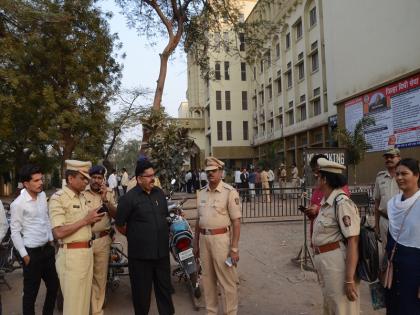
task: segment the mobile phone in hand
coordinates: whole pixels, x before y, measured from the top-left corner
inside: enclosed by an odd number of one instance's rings
[[[98,214],[102,213],[106,213],[108,212],[108,208],[107,206],[103,204],[100,209],[99,208],[97,212]]]

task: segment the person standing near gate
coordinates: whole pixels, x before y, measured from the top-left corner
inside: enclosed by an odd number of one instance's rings
[[[59,283],[55,265],[55,250],[52,244],[53,238],[48,213],[48,206],[45,192],[43,192],[43,175],[40,168],[34,165],[25,165],[20,172],[20,178],[24,188],[11,205],[11,236],[13,243],[23,260],[23,314],[35,314],[34,307],[42,278],[47,289],[43,310],[44,315],[53,314]]]
[[[265,202],[270,203],[271,201],[270,195],[269,176],[268,169],[266,166],[261,173],[261,181],[262,187],[263,201],[261,202]]]
[[[199,191],[197,199],[198,203],[198,217],[195,228],[194,253],[197,257],[201,257],[202,271],[202,281],[206,304],[207,314],[217,314],[218,310],[218,294],[217,283],[223,288],[223,304],[226,308],[223,314],[234,315],[238,312],[237,278],[236,267],[239,260],[239,251],[238,246],[240,234],[240,224],[241,212],[239,196],[237,191],[231,186],[222,181],[222,176],[224,164],[223,162],[214,157],[207,157],[205,170],[208,177],[208,186]]]
[[[356,277],[356,269],[358,258],[358,241],[360,230],[360,218],[358,209],[352,200],[348,198],[342,188],[346,185],[347,179],[342,173],[347,167],[320,157],[317,162],[319,168],[318,187],[324,196],[321,202],[319,213],[315,220],[312,239],[314,254],[314,261],[319,277],[324,299],[323,308],[325,314],[352,315],[360,315],[359,281]]]
[[[91,247],[91,241],[92,233],[91,226],[102,219],[104,213],[99,213],[98,208],[89,211],[88,205],[83,193],[90,179],[88,172],[92,162],[88,162],[73,160],[66,160],[65,180],[67,184],[60,190],[51,196],[49,203],[49,212],[52,230],[55,238],[59,240],[60,244],[56,259],[56,266],[63,296],[63,315],[89,315],[93,270],[93,255]]]
[[[91,315],[102,315],[105,296],[109,257],[110,253],[110,246],[112,241],[110,235],[112,228],[110,218],[116,216],[116,207],[114,193],[112,189],[106,186],[105,180],[106,168],[100,165],[96,165],[89,169],[90,183],[84,193],[87,203],[88,208],[92,209],[96,209],[100,207],[104,207],[106,211],[104,215],[100,221],[95,223],[92,227],[93,274],[91,298]]]
[[[395,148],[391,148],[383,153],[386,170],[380,171],[376,176],[374,192],[375,206],[374,210],[375,216],[375,231],[377,238],[381,240],[383,252],[385,251],[387,241],[388,227],[387,203],[392,197],[400,192],[395,177],[397,165],[401,159],[399,149]]]
[[[153,284],[159,315],[170,315],[175,313],[171,295],[171,285],[169,251],[169,232],[167,220],[168,213],[167,204],[164,192],[159,188],[155,186],[155,171],[152,164],[146,159],[142,158],[137,163],[135,173],[137,181],[137,186],[130,190],[120,198],[117,209],[117,214],[115,223],[117,228],[122,234],[127,235],[128,247],[128,262],[133,304],[136,315],[147,315],[149,311],[152,285]]]

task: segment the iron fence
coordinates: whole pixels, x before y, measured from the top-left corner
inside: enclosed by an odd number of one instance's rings
[[[303,214],[299,209],[299,205],[308,206],[311,195],[311,189],[295,188],[274,188],[267,189],[259,188],[252,189],[244,188],[238,189],[242,206],[242,220],[251,219],[269,219],[271,222],[277,218],[286,218],[299,220],[303,218]],[[350,187],[350,198],[355,202],[359,209],[361,216],[373,215],[373,190],[372,186],[358,186],[356,187]]]

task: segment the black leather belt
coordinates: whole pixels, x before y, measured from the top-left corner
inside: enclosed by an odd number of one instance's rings
[[[31,252],[42,251],[50,247],[51,247],[50,243],[47,242],[47,243],[41,246],[37,247],[29,248],[30,247],[25,247],[28,252]]]

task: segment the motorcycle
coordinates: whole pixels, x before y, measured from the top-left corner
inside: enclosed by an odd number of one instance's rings
[[[199,277],[201,270],[199,262],[194,256],[193,251],[193,242],[194,236],[188,221],[183,216],[182,204],[187,200],[185,199],[178,203],[170,201],[168,203],[168,211],[169,215],[168,219],[169,227],[169,245],[170,251],[174,259],[178,264],[177,268],[173,270],[172,274],[178,276],[179,280],[184,279],[188,284],[190,293],[192,297],[195,310],[200,309],[196,300],[201,297],[201,291],[199,283]]]
[[[13,271],[22,267],[23,261],[22,261],[18,252],[14,247],[11,237],[10,222],[11,218],[10,209],[10,205],[7,203],[3,203],[7,220],[9,227],[7,232],[0,244],[0,284],[5,284],[10,291],[11,287],[5,278],[5,274]]]

